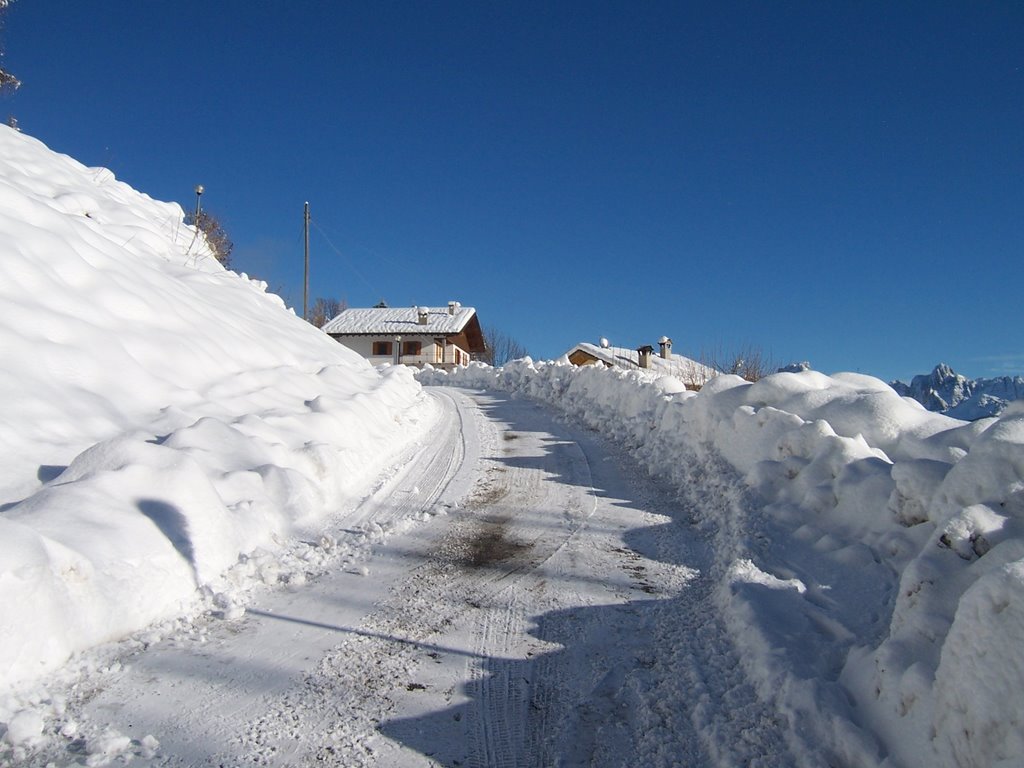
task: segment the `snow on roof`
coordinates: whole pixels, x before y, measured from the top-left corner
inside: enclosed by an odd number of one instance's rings
[[[473,308],[457,305],[454,314],[449,314],[448,307],[427,310],[427,324],[418,323],[418,314],[422,307],[393,308],[348,308],[324,325],[322,330],[331,335],[374,335],[427,334],[448,335],[460,333],[477,311]]]
[[[656,351],[651,357],[649,370],[675,376],[696,378],[704,381],[718,374],[716,370],[690,358],[676,354],[670,354],[669,359],[664,359]],[[628,369],[639,369],[639,357],[637,349],[610,346],[606,348],[593,344],[584,342],[576,345],[566,353],[568,357],[578,350],[610,366]]]

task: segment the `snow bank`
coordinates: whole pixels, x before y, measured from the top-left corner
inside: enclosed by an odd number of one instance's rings
[[[790,723],[794,747],[807,764],[981,766],[1024,761],[1024,454],[1024,406],[1011,405],[999,418],[966,423],[930,412],[877,379],[856,374],[779,373],[752,384],[733,376],[717,376],[698,393],[684,391],[680,381],[639,371],[627,372],[525,360],[496,369],[480,365],[452,372],[424,371],[419,381],[507,391],[543,400],[564,410],[567,416],[626,444],[651,473],[676,485],[715,540],[719,606],[759,691]]]
[[[0,392],[0,720],[8,742],[30,741],[37,729],[31,714],[19,710],[10,692],[63,663],[77,651],[197,609],[203,600],[230,603],[230,592],[270,575],[242,565],[280,550],[289,537],[318,528],[327,516],[342,509],[433,413],[411,374],[402,367],[380,372],[291,313],[261,284],[221,268],[176,204],[157,202],[117,181],[108,170],[87,168],[8,128],[0,127]]]

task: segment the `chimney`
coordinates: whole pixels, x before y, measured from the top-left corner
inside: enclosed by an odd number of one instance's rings
[[[429,312],[428,308],[424,307],[417,307],[417,323],[420,325],[427,325]]]
[[[638,349],[638,363],[640,368],[645,369],[649,369],[651,366],[651,359],[653,352],[653,347],[649,345],[645,345]]]
[[[667,360],[671,359],[672,340],[666,336],[663,336],[659,339],[660,353],[661,358]]]
[[[460,303],[456,301],[448,301],[448,314],[453,317],[461,307]]]

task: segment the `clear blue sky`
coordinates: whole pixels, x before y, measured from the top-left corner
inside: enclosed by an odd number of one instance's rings
[[[514,336],[536,357],[556,357],[577,342],[607,337],[621,346],[651,343],[666,333],[684,355],[759,347],[780,363],[803,359],[827,373],[844,369],[903,379],[943,361],[969,376],[1024,372],[1024,8],[1020,2],[366,2],[362,3],[114,0],[103,2],[16,0],[5,17],[6,65],[24,84],[0,103],[29,134],[89,165],[104,165],[142,192],[192,207],[195,183],[205,184],[204,206],[219,215],[235,244],[234,267],[265,280],[302,312],[302,202],[312,203],[311,295],[343,298],[352,306],[442,304],[453,298],[478,308],[482,322]]]

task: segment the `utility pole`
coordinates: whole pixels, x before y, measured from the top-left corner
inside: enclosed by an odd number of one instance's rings
[[[308,321],[309,266],[309,231],[310,215],[309,202],[307,201],[304,207],[304,281],[303,304],[303,319]]]

